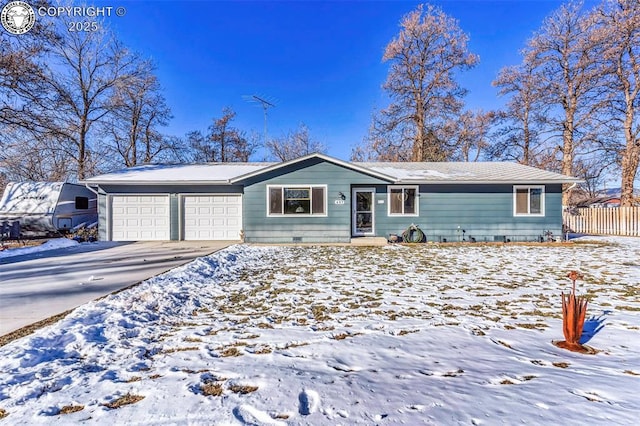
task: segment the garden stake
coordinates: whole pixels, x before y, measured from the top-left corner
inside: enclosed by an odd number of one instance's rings
[[[566,295],[562,292],[563,333],[566,341],[557,342],[556,345],[562,348],[578,352],[589,352],[588,349],[579,343],[582,333],[586,314],[587,304],[587,300],[583,297],[577,297],[575,292],[576,290],[576,280],[583,279],[583,275],[576,271],[571,271],[567,276],[572,282],[572,290],[571,294]]]

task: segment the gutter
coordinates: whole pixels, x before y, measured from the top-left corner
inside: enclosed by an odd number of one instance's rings
[[[558,181],[536,180],[517,180],[519,181],[512,180],[490,181],[466,180],[427,180],[429,181],[421,180],[399,180],[395,183],[399,185],[404,184],[410,184],[435,185],[458,184],[468,185],[499,184],[507,185],[548,184],[572,184],[572,188],[580,182],[583,182],[580,180],[566,180]]]
[[[174,181],[170,180],[154,181],[133,181],[118,180],[114,181],[89,181],[91,182],[83,181],[85,186],[92,185],[96,186],[105,185],[173,185],[183,186],[192,185],[233,185],[229,180],[219,181]]]

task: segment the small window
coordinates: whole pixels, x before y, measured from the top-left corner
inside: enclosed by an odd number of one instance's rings
[[[296,186],[289,187],[273,186],[269,186],[267,191],[268,197],[267,201],[269,206],[268,215],[326,215],[326,186]]]
[[[397,215],[418,216],[418,187],[414,186],[409,187],[389,187],[389,215]]]
[[[81,210],[85,210],[89,209],[89,201],[88,197],[75,197],[75,209]]]
[[[544,186],[514,186],[514,216],[544,216]]]
[[[269,214],[283,214],[282,192],[282,188],[278,187],[271,187],[269,190]]]

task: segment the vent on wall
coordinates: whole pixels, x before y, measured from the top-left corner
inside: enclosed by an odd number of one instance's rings
[[[302,237],[292,237],[292,242],[302,242]]]

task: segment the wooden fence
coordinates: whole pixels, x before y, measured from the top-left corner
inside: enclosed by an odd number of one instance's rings
[[[566,228],[570,232],[598,235],[640,236],[640,207],[618,207],[614,208],[581,208],[563,212],[563,222]]]

